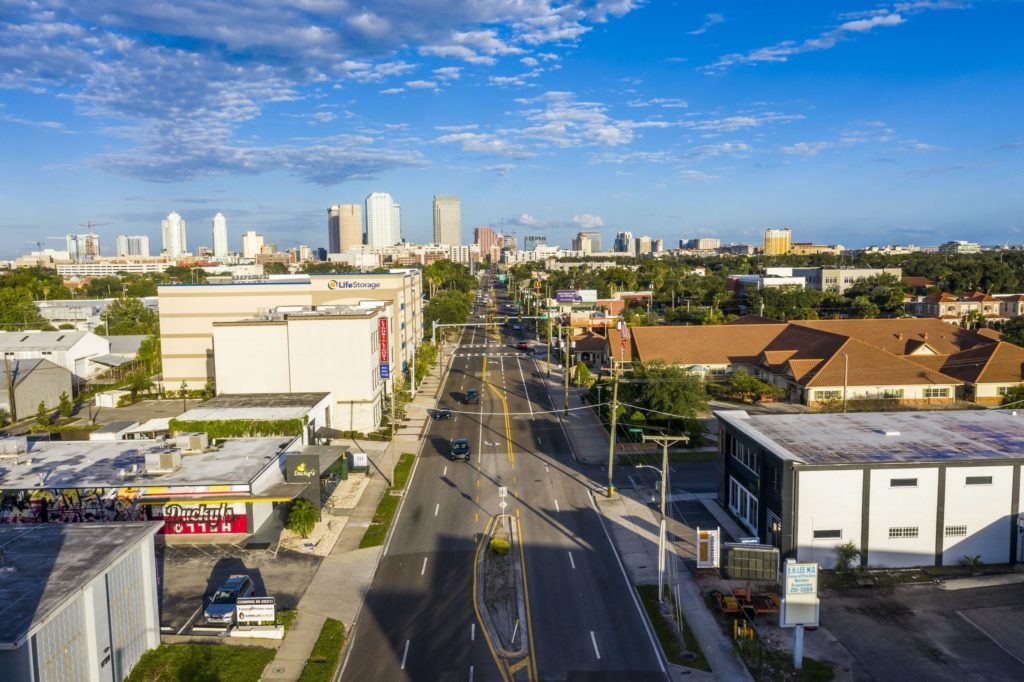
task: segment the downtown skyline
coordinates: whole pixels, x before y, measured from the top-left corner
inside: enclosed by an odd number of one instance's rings
[[[565,247],[580,230],[627,231],[666,239],[717,236],[725,242],[758,243],[765,227],[790,227],[800,240],[860,246],[873,243],[937,244],[952,239],[1020,243],[1024,202],[1018,190],[1024,147],[1019,121],[1022,55],[1013,46],[1024,8],[1015,2],[787,3],[705,3],[573,2],[555,9],[548,2],[448,4],[428,11],[419,3],[380,3],[370,9],[321,9],[239,2],[212,15],[202,2],[125,10],[104,1],[78,7],[48,0],[26,8],[8,8],[0,30],[1,257],[13,257],[35,235],[64,234],[82,222],[113,223],[101,233],[159,236],[160,220],[176,210],[205,237],[218,210],[230,219],[232,249],[243,231],[254,230],[284,248],[301,243],[326,246],[325,210],[334,204],[357,203],[373,191],[389,192],[402,207],[402,236],[415,243],[432,241],[432,195],[452,193],[462,198],[463,239],[478,225],[542,236]]]

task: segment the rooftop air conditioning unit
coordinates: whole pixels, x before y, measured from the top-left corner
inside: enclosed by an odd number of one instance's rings
[[[195,432],[193,433],[187,433],[179,434],[175,442],[176,446],[185,452],[201,452],[207,449],[209,445],[208,433],[204,432]]]
[[[163,452],[147,453],[145,459],[146,472],[150,473],[169,473],[178,469],[181,464],[181,450],[172,450]]]

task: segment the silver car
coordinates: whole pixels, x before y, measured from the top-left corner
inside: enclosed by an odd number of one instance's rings
[[[227,581],[216,590],[210,602],[204,611],[204,617],[207,623],[215,624],[230,625],[235,623],[237,599],[253,596],[255,589],[253,582],[248,576],[239,574],[230,576]]]

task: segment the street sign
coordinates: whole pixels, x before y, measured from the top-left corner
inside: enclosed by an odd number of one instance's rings
[[[276,620],[276,602],[275,597],[239,597],[236,603],[236,620],[239,625],[266,623],[273,624]]]
[[[389,368],[389,364],[380,364],[380,379],[389,379],[390,375]]]

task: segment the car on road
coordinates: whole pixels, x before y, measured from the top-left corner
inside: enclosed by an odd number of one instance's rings
[[[518,331],[522,329],[521,325],[517,323],[513,323],[515,324],[512,324],[512,329]]]
[[[462,459],[469,461],[471,453],[468,439],[460,437],[452,440],[450,452],[450,459],[455,460]]]
[[[435,420],[450,420],[452,415],[451,411],[447,408],[439,408],[435,409],[433,415]]]
[[[517,349],[525,351],[529,351],[530,349],[530,344],[526,341],[522,341],[518,343],[517,342],[516,347]]]
[[[204,611],[204,618],[207,623],[229,625],[235,624],[237,599],[252,596],[256,590],[252,580],[246,575],[239,574],[230,576],[216,591]]]
[[[478,390],[474,389],[467,389],[465,396],[465,401],[467,404],[472,403],[479,403],[479,398],[480,398]]]

